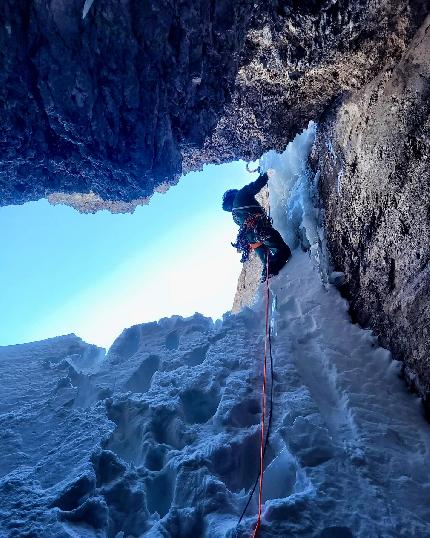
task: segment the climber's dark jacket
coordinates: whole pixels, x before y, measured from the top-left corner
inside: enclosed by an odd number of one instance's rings
[[[264,215],[265,211],[255,198],[255,195],[268,183],[268,177],[266,172],[258,177],[258,179],[239,190],[235,196],[232,209],[233,218],[236,224],[242,226],[246,219],[252,215]]]
[[[235,193],[231,209],[234,221],[240,226],[236,242],[231,244],[243,255],[241,261],[245,262],[248,258],[252,247],[263,263],[263,280],[265,279],[266,267],[266,263],[268,259],[270,274],[277,274],[281,268],[285,265],[287,259],[291,256],[291,252],[289,248],[285,243],[278,231],[273,228],[271,219],[267,216],[265,211],[255,198],[255,195],[268,183],[268,175],[265,173],[259,176],[257,180],[247,185]],[[226,203],[225,209],[230,210],[228,203]],[[229,195],[230,191],[225,194]]]

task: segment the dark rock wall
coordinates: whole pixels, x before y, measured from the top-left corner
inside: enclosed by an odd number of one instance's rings
[[[18,203],[54,192],[95,192],[103,198],[127,201],[152,194],[154,188],[166,181],[173,182],[181,171],[181,144],[199,146],[215,124],[225,101],[229,99],[254,2],[243,0],[239,2],[217,1],[187,2],[183,1],[95,0],[86,18],[82,19],[84,0],[53,1],[5,0],[0,5],[0,66],[1,152],[0,183],[2,204]]]
[[[313,166],[321,171],[321,192],[329,247],[336,270],[345,271],[347,278],[346,291],[350,300],[352,313],[361,324],[375,329],[384,345],[390,348],[398,358],[404,360],[404,372],[430,405],[430,171],[430,18],[429,16],[399,63],[385,70],[369,84],[346,100],[320,129],[313,157]]]
[[[388,58],[398,58],[423,18],[422,8],[413,2],[395,1],[360,2],[342,0],[323,2],[276,2],[256,27],[252,27],[247,34],[242,62],[236,78],[235,90],[230,103],[227,103],[214,131],[205,141],[203,148],[184,153],[184,170],[199,168],[204,162],[219,162],[240,157],[246,160],[256,159],[269,149],[283,150],[296,134],[304,129],[310,120],[318,120],[326,109],[338,98],[348,92],[358,89],[382,69]]]
[[[396,57],[415,29],[420,16],[413,4],[398,0],[328,1],[204,0],[195,3],[188,0],[102,0],[95,0],[83,20],[84,0],[2,0],[0,12],[0,205],[19,203],[57,193],[91,193],[90,210],[103,207],[103,201],[143,201],[155,191],[176,182],[181,173],[201,167],[204,163],[256,157],[271,147],[283,150],[290,138],[310,120],[317,118],[330,102],[345,91],[358,88],[381,69],[387,54]]]

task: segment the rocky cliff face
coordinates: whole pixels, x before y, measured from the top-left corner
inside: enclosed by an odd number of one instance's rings
[[[150,195],[166,182],[173,183],[181,171],[181,147],[187,145],[199,146],[215,124],[224,104],[230,96],[254,2],[244,0],[233,5],[229,2],[137,1],[95,1],[83,19],[83,0],[45,2],[7,1],[0,6],[1,80],[1,161],[2,203],[19,203],[59,191],[67,193],[94,193],[104,200],[120,200],[125,202]]]
[[[311,119],[317,119],[328,104],[345,91],[357,88],[379,71],[387,56],[396,57],[413,33],[421,18],[419,2],[287,1],[242,0],[234,3],[223,0],[198,2],[155,0],[151,2],[106,0],[87,3],[88,13],[82,0],[46,2],[21,0],[4,0],[0,7],[0,99],[1,119],[0,204],[20,203],[53,194],[90,194],[89,198],[69,198],[75,207],[92,211],[104,207],[119,208],[111,202],[140,203],[155,191],[174,183],[182,172],[201,167],[203,163],[257,157],[267,148],[284,148],[289,139]]]
[[[430,405],[430,361],[428,350],[430,331],[430,167],[430,18],[427,19],[397,64],[386,69],[360,91],[352,94],[320,128],[313,156],[313,166],[321,172],[321,196],[328,242],[336,269],[346,272],[347,281],[345,290],[350,301],[352,314],[363,325],[372,327],[378,332],[381,342],[392,349],[397,356],[403,358],[405,374]]]

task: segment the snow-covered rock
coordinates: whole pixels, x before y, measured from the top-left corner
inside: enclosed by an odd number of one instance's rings
[[[0,396],[0,536],[15,537],[242,538],[250,536],[257,517],[257,495],[252,500],[241,524],[237,524],[259,471],[260,407],[266,299],[262,285],[252,306],[215,322],[198,314],[186,319],[178,316],[125,329],[105,356],[102,350],[86,346],[73,336],[33,344],[0,348],[1,391]],[[324,274],[324,238],[317,229],[311,196],[314,179],[302,167],[312,136],[312,129],[302,135],[282,158],[272,154],[265,163],[275,167],[270,196],[275,224],[294,248],[292,258],[277,278],[270,281],[270,302],[273,360],[273,416],[270,440],[266,453],[261,537],[380,538],[404,537],[427,538],[430,534],[430,431],[417,398],[409,394],[388,351],[378,346],[373,334],[350,322],[347,303]],[[286,177],[294,167],[295,158],[301,171]]]
[[[396,358],[403,361],[404,375],[426,403],[428,416],[430,421],[430,264],[430,104],[428,89],[430,84],[430,17],[429,15],[394,69],[391,65],[353,96],[349,96],[319,131],[312,160],[315,168],[321,171],[321,204],[324,208],[324,221],[328,243],[335,268],[345,273],[345,290],[349,295],[352,315],[358,322],[371,328],[378,334],[381,343],[390,348]]]
[[[264,319],[262,299],[252,308],[214,323],[198,314],[186,319],[175,317],[128,329],[120,336],[97,371],[80,373],[70,365],[70,359],[55,351],[55,342],[42,343],[46,350],[38,355],[35,345],[2,349],[1,449],[0,530],[4,536],[73,536],[218,537],[249,536],[257,508],[255,498],[237,532],[236,524],[258,472],[261,375]],[[271,283],[271,294],[278,299],[273,321],[274,399],[272,434],[267,453],[264,489],[264,516],[261,536],[428,537],[430,530],[430,472],[429,467],[430,431],[415,397],[408,394],[387,351],[378,347],[372,334],[350,323],[347,304],[334,287],[324,288],[308,254],[297,250],[279,278]]]

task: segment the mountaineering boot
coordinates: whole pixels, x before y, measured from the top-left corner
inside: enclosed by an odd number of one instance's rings
[[[272,229],[271,236],[259,247],[255,249],[255,251],[259,257],[263,265],[263,269],[260,281],[263,282],[266,280],[267,252],[269,252],[269,278],[278,274],[285,265],[292,255],[289,246],[285,243],[277,230]]]
[[[270,268],[270,273],[274,276],[278,274],[283,268],[291,257],[291,252],[290,252],[289,256],[285,258],[277,259],[274,257],[271,261]]]
[[[262,245],[255,249],[256,254],[258,255],[264,267],[266,266],[267,260],[267,251],[269,251],[269,272],[273,274],[277,274],[285,264],[291,255],[291,251],[288,245],[284,241],[282,237],[278,231],[271,227],[266,230],[267,234],[262,243]]]
[[[289,258],[281,263],[277,263],[275,267],[269,265],[269,275],[268,277],[269,279],[275,276],[277,276],[286,264]],[[261,275],[260,282],[263,283],[266,281],[266,268],[264,268]]]

